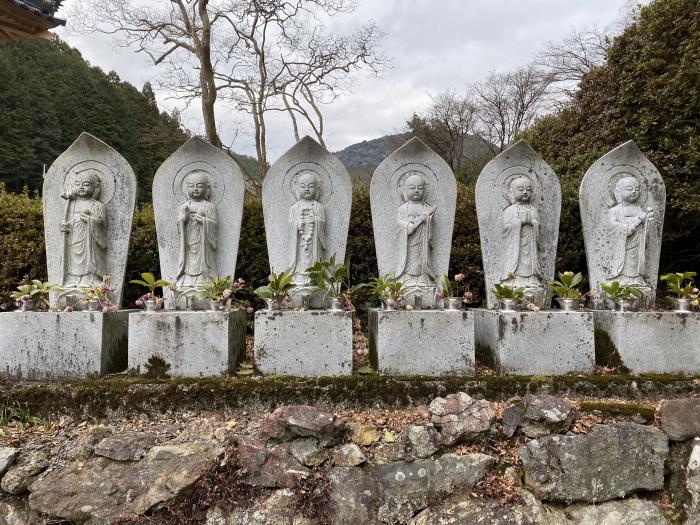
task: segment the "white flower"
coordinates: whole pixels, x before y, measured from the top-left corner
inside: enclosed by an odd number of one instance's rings
[[[405,306],[405,310],[410,311],[412,311],[414,309],[412,305],[409,304]]]

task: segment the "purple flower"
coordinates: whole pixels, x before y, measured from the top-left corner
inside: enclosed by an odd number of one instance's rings
[[[232,286],[234,288],[232,289],[236,289],[240,288],[241,284],[238,282],[234,282]]]
[[[444,293],[440,290],[436,292],[435,296],[436,300],[443,300],[445,297]]]
[[[135,305],[139,307],[143,307],[144,305],[144,301],[140,299],[139,299],[135,301]]]
[[[463,301],[465,303],[471,303],[473,299],[473,293],[469,291],[464,292]]]
[[[72,306],[68,305],[68,307],[67,305],[63,311],[66,312],[72,312],[74,311]]]

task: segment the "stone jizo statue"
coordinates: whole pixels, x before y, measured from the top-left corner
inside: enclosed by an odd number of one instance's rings
[[[299,173],[296,184],[296,195],[297,201],[289,208],[288,234],[290,257],[289,267],[294,275],[293,282],[299,286],[305,286],[309,284],[309,278],[305,270],[312,266],[318,261],[324,259],[326,251],[326,213],[325,206],[318,200],[320,193],[320,186],[317,174],[309,170]]]
[[[527,175],[518,175],[510,181],[507,189],[510,205],[503,210],[503,246],[504,254],[501,275],[501,282],[536,290],[543,288],[543,278],[540,266],[539,234],[540,226],[539,214],[537,208],[531,204],[533,198],[534,186],[533,182]]]
[[[625,285],[635,285],[645,289],[647,285],[642,275],[645,265],[646,242],[649,222],[654,220],[654,211],[651,207],[644,210],[637,204],[640,194],[640,182],[635,176],[629,175],[618,180],[614,189],[615,205],[608,211],[608,233],[611,239],[612,257],[608,280],[616,280]]]
[[[188,200],[180,207],[177,220],[179,240],[179,250],[177,282],[178,289],[184,289],[196,287],[217,277],[216,257],[217,243],[217,213],[216,206],[209,201],[211,193],[211,185],[208,174],[203,171],[194,171],[186,176],[183,182],[184,191]]]
[[[401,189],[404,202],[398,209],[397,216],[397,232],[396,236],[397,264],[395,274],[404,284],[407,288],[416,287],[433,287],[437,284],[435,274],[431,267],[430,261],[433,247],[433,229],[434,215],[437,207],[424,202],[427,192],[427,184],[421,172],[412,172],[406,177]]]
[[[99,199],[102,186],[101,176],[97,170],[88,169],[74,175],[70,189],[62,197],[66,199],[64,219],[59,226],[64,240],[63,263],[61,278],[61,286],[67,289],[75,289],[101,283],[104,275],[108,275],[106,261],[108,244],[106,207]]]

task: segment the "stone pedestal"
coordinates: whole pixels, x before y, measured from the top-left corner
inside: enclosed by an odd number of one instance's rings
[[[469,311],[433,310],[393,311],[374,309],[369,311],[369,329],[370,359],[374,368],[381,374],[400,375],[426,375],[430,376],[469,375],[474,373],[475,363],[474,330],[474,315]]]
[[[10,312],[0,314],[0,376],[14,379],[37,380],[80,379],[126,370],[127,365],[127,342],[129,311],[125,310],[116,313],[88,312],[84,311],[64,312]]]
[[[301,376],[327,376],[350,375],[352,371],[352,312],[321,310],[293,311],[274,311],[264,310],[256,312],[255,319],[254,351],[256,368],[266,374]]]
[[[524,375],[561,375],[569,373],[592,373],[595,363],[593,317],[591,313],[586,311],[567,312],[554,310],[533,312],[529,311],[509,312],[495,310],[475,309],[475,335],[477,355],[501,374]]]
[[[184,377],[217,376],[233,372],[239,359],[245,353],[246,335],[246,313],[242,310],[224,311],[174,311],[140,312],[132,313],[129,322],[129,357],[128,362],[129,368],[143,374],[149,371],[145,365],[151,357],[155,356],[163,360],[169,367],[166,372],[170,376]]]
[[[700,374],[700,313],[593,311],[596,334],[596,357],[598,364],[606,366],[623,366],[634,374],[645,373]]]

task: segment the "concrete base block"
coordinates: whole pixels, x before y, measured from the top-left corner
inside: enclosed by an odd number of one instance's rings
[[[596,334],[596,356],[599,364],[607,366],[612,365],[623,366],[634,374],[647,373],[700,374],[700,313],[593,311]]]
[[[370,359],[374,368],[381,374],[442,376],[451,375],[469,375],[474,373],[475,365],[474,326],[474,315],[468,311],[435,310],[391,311],[372,308],[369,313],[369,325]]]
[[[166,372],[169,376],[182,377],[193,377],[216,376],[234,372],[239,358],[245,354],[246,336],[246,314],[244,310],[217,311],[175,311],[137,312],[131,314],[129,324],[129,368],[139,373],[147,373],[145,365],[151,357],[156,356],[165,361],[170,367]]]
[[[81,379],[125,370],[127,366],[127,342],[129,310],[124,310],[116,313],[106,314],[99,312],[76,311],[72,312],[9,312],[0,314],[0,376],[7,378],[35,380]]]
[[[475,337],[478,356],[502,374],[521,375],[561,375],[569,373],[590,373],[594,370],[595,360],[593,317],[591,313],[586,311],[567,312],[554,310],[534,312],[529,311],[509,312],[481,309],[474,309],[475,321]]]
[[[256,367],[265,374],[300,376],[329,376],[350,375],[352,371],[352,316],[350,312],[323,310],[291,311],[272,311],[265,310],[256,312],[255,323],[254,351]]]

